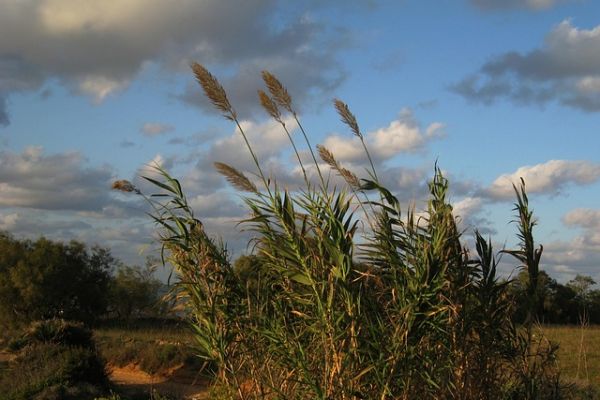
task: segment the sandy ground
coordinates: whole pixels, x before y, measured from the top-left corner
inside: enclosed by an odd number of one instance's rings
[[[152,376],[142,371],[134,365],[129,365],[122,367],[108,366],[110,380],[125,392],[145,392],[150,393],[154,390],[161,394],[166,394],[180,398],[199,400],[209,399],[207,387],[207,382],[193,376],[190,372],[175,368],[165,376],[160,375],[156,376]]]

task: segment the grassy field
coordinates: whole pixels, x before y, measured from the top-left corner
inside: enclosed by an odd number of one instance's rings
[[[600,326],[592,326],[584,328],[572,326],[544,326],[543,331],[548,339],[560,345],[558,362],[560,367],[562,377],[564,381],[574,383],[581,386],[590,385],[600,390]]]
[[[170,326],[165,327],[139,328],[116,327],[96,329],[94,333],[94,338],[101,354],[108,364],[115,366],[124,366],[130,364],[135,364],[143,371],[152,375],[162,373],[173,368],[184,364],[189,368],[195,367],[200,368],[201,364],[194,354],[192,349],[193,339],[190,333],[184,327]]]

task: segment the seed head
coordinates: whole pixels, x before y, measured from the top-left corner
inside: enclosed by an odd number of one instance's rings
[[[250,192],[254,193],[258,193],[256,186],[241,172],[234,168],[226,164],[218,162],[215,162],[214,165],[218,172],[225,176],[228,181],[233,186],[238,190]]]
[[[282,107],[289,112],[293,114],[294,112],[292,108],[292,100],[287,90],[281,83],[274,75],[267,71],[263,71],[262,74],[263,79],[271,95],[276,102]]]
[[[269,97],[264,91],[260,90],[258,92],[260,100],[262,107],[266,110],[269,115],[278,122],[283,123],[281,119],[281,114],[276,104],[271,97]]]
[[[342,120],[351,130],[353,134],[362,139],[363,137],[354,114],[350,111],[349,107],[345,103],[338,99],[335,99],[334,102],[335,107]]]
[[[138,194],[140,194],[140,192],[130,181],[126,180],[118,180],[112,183],[111,189],[116,190],[124,192],[134,192]]]
[[[203,66],[195,62],[191,66],[197,80],[203,88],[205,94],[216,108],[220,110],[227,119],[234,120],[236,119],[236,114],[227,97],[225,90],[214,76]]]

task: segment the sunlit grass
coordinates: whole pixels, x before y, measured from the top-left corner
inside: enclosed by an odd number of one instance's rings
[[[584,328],[575,326],[543,326],[542,330],[545,336],[550,340],[559,344],[558,359],[559,368],[561,372],[561,378],[567,382],[571,382],[581,385],[590,384],[600,390],[600,326],[589,326]]]

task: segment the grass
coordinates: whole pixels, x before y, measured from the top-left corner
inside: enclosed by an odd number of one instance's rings
[[[544,326],[542,329],[545,336],[550,340],[559,344],[558,358],[559,368],[561,372],[561,376],[564,381],[574,383],[580,386],[591,385],[600,391],[600,326],[590,326],[583,329],[576,326]],[[583,341],[581,340],[583,332]]]
[[[187,368],[201,369],[202,364],[195,355],[193,347],[193,337],[188,327],[167,326],[169,327],[159,327],[129,328],[123,327],[101,328],[94,330],[94,337],[101,355],[108,364],[121,367],[130,364],[135,364],[143,371],[152,375],[164,373],[172,369],[183,365]]]
[[[107,392],[108,382],[103,362],[98,356],[95,345],[91,337],[91,332],[81,325],[59,320],[50,320],[32,324],[29,329],[9,344],[7,349],[12,351],[13,358],[0,370],[0,400],[60,400],[91,399]]]

